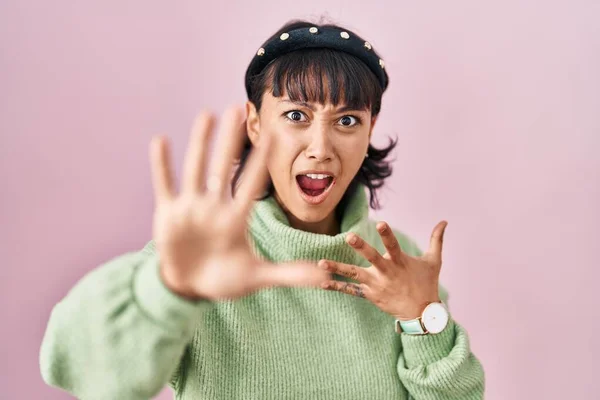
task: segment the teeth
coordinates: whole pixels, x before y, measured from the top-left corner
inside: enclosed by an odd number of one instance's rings
[[[305,175],[312,179],[323,179],[331,177],[330,175],[322,174],[307,174]]]

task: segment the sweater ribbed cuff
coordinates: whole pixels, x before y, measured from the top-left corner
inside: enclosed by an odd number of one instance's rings
[[[160,265],[158,255],[155,254],[148,257],[143,263],[139,265],[133,276],[133,287],[134,297],[137,303],[143,311],[151,318],[164,327],[175,332],[180,332],[184,335],[190,335],[197,321],[198,317],[213,305],[209,300],[191,301],[173,292],[165,285],[160,276]]]
[[[401,338],[405,363],[407,368],[429,365],[449,355],[454,346],[456,337],[455,326],[455,322],[451,316],[444,330],[438,334],[414,335],[402,333]]]

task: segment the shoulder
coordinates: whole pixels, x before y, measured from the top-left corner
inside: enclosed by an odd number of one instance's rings
[[[148,241],[144,247],[142,248],[140,252],[143,254],[150,255],[154,255],[156,252],[156,246],[154,241],[153,239],[149,241]]]

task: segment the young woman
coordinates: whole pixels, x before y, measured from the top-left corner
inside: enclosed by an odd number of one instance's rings
[[[41,349],[40,360],[43,380],[82,399],[147,399],[157,395],[168,382],[179,399],[481,399],[485,381],[482,366],[470,350],[467,332],[448,314],[446,289],[439,285],[444,220],[433,229],[430,246],[423,254],[407,236],[383,222],[376,223],[368,218],[368,206],[377,207],[376,190],[392,172],[385,159],[396,143],[380,150],[369,144],[388,82],[385,65],[371,44],[343,27],[296,21],[284,26],[264,43],[253,58],[246,73],[247,110],[231,109],[223,117],[215,159],[208,169],[207,148],[213,134],[214,116],[203,112],[195,122],[185,159],[180,193],[175,192],[166,140],[156,137],[151,144],[151,161],[155,201],[153,239],[140,251],[119,256],[89,273],[53,308]]]

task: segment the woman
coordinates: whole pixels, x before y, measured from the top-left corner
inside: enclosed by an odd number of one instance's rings
[[[445,221],[434,228],[429,249],[423,254],[408,237],[386,224],[369,221],[367,208],[377,206],[376,190],[391,172],[385,158],[395,144],[380,150],[368,144],[388,81],[384,64],[371,45],[350,31],[334,25],[320,25],[300,21],[287,24],[264,43],[250,63],[246,76],[246,116],[234,107],[224,116],[214,163],[207,169],[207,149],[216,120],[205,112],[196,120],[185,158],[180,194],[175,193],[166,141],[158,137],[151,142],[151,162],[156,205],[152,240],[140,251],[119,256],[89,273],[54,307],[41,348],[40,361],[43,380],[84,399],[146,399],[156,395],[169,382],[179,399],[479,399],[483,397],[484,377],[481,365],[470,350],[466,331],[447,314],[447,292],[438,284]],[[231,175],[232,199],[226,193]]]

